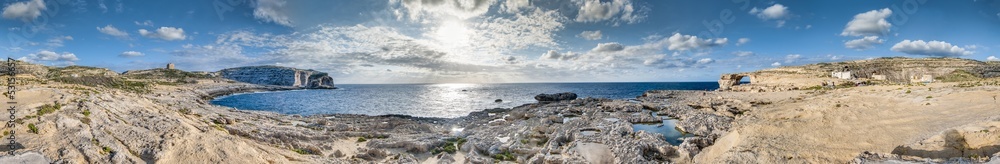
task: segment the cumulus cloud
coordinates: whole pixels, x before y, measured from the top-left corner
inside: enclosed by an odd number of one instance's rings
[[[714,62],[714,60],[710,58],[704,58],[697,60],[697,62],[695,63],[700,64],[709,64]]]
[[[111,25],[108,25],[104,27],[97,27],[97,30],[102,33],[105,34],[120,38],[128,38],[129,36],[130,35],[126,32],[118,29]]]
[[[565,28],[562,22],[567,19],[554,10],[550,11],[535,10],[531,12],[523,14],[519,14],[510,18],[498,17],[490,17],[479,23],[473,29],[475,35],[470,36],[473,43],[478,43],[473,45],[473,49],[497,51],[506,50],[514,50],[521,49],[533,46],[542,47],[554,47],[559,44],[555,39],[555,32]]]
[[[715,47],[724,45],[728,42],[728,38],[705,39],[690,35],[683,35],[679,33],[676,33],[670,37],[660,42],[668,46],[668,50],[679,51],[684,51],[696,49],[701,49]]]
[[[848,41],[844,43],[845,47],[851,49],[860,50],[864,50],[872,48],[876,45],[879,44],[883,44],[884,40],[879,38],[878,36],[866,36],[866,37],[858,39]]]
[[[34,63],[49,62],[50,64],[54,64],[50,62],[62,62],[62,64],[54,63],[60,65],[72,65],[74,60],[75,61],[79,60],[74,53],[64,52],[62,54],[46,50],[42,50],[42,51],[25,56],[17,59],[17,60],[29,62]]]
[[[287,2],[284,0],[257,0],[255,4],[255,8],[253,13],[254,17],[265,22],[272,22],[281,25],[285,26],[292,27],[292,20],[289,18],[287,9],[285,6]]]
[[[912,40],[904,40],[894,45],[891,49],[892,51],[901,52],[912,55],[936,56],[945,57],[955,57],[960,56],[969,55],[973,54],[973,52],[946,42],[936,40],[927,42],[920,40],[910,41]]]
[[[584,31],[576,36],[587,40],[597,40],[602,39],[603,36],[600,30],[595,30],[597,31]]]
[[[640,22],[645,18],[645,14],[641,11],[637,11],[630,0],[573,0],[580,7],[578,11],[577,16],[575,19],[578,22],[597,22],[607,20],[615,20],[631,24]]]
[[[1000,61],[1000,58],[998,58],[995,56],[990,56],[985,59],[988,61]]]
[[[141,35],[148,38],[155,38],[170,41],[179,40],[183,40],[187,38],[182,28],[168,27],[161,27],[155,31],[149,31],[145,29],[141,29],[137,32]]]
[[[755,7],[750,10],[749,13],[755,15],[759,18],[763,20],[777,20],[777,26],[782,27],[785,23],[786,19],[789,17],[790,13],[788,10],[788,7],[780,4],[775,4],[764,9],[760,9]]]
[[[0,14],[3,18],[8,19],[19,19],[25,22],[29,22],[42,15],[42,11],[46,9],[46,6],[43,0],[30,0],[23,2],[17,2],[10,4],[3,8],[2,14]]]
[[[739,46],[743,45],[744,44],[749,43],[751,40],[748,38],[739,38],[737,41],[736,45]]]
[[[873,10],[863,13],[857,15],[850,21],[847,24],[841,35],[846,36],[865,36],[884,35],[889,33],[892,24],[887,21],[886,18],[892,15],[893,11],[887,8],[879,10]]]
[[[506,0],[501,6],[501,11],[504,11],[508,13],[516,13],[520,11],[521,9],[530,7],[531,5],[530,0]]]
[[[124,57],[135,57],[144,56],[144,54],[140,52],[134,51],[124,51],[126,52],[122,52],[119,56]]]
[[[771,64],[771,66],[776,67],[778,67],[782,65],[783,64],[779,62],[775,62]]]
[[[616,42],[611,42],[609,43],[600,43],[594,48],[590,51],[597,52],[612,52],[624,50],[624,46]]]
[[[545,59],[564,60],[571,60],[575,59],[580,55],[572,52],[561,53],[557,51],[553,50],[549,50],[548,52],[544,53],[543,54],[540,58],[541,59]]]
[[[734,55],[735,55],[739,57],[743,57],[750,56],[754,55],[754,53],[750,51],[736,51],[731,53]]]
[[[415,21],[421,21],[428,18],[447,17],[462,19],[468,19],[474,17],[480,16],[486,13],[492,5],[496,3],[496,0],[464,0],[460,1],[448,0],[391,0],[389,4],[400,6],[401,9],[396,9],[395,14],[400,17],[406,16]]]

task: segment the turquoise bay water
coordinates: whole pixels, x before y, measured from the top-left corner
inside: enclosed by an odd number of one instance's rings
[[[529,83],[507,84],[348,84],[336,85],[340,89],[330,90],[300,90],[238,94],[215,98],[211,103],[243,110],[258,110],[289,114],[309,115],[318,114],[351,114],[382,115],[393,114],[426,117],[455,118],[467,115],[472,112],[495,108],[508,108],[536,102],[533,97],[538,94],[547,93],[574,92],[581,98],[589,97],[619,99],[632,99],[648,90],[716,90],[719,84],[715,82],[662,82],[660,83]],[[668,142],[675,145],[679,143],[679,138],[683,137],[674,127],[674,120],[667,118],[664,123],[655,125],[637,124],[633,125],[634,129],[663,134]],[[500,104],[494,101],[501,98]]]
[[[508,108],[536,102],[533,98],[536,94],[547,93],[574,92],[581,98],[587,97],[621,99],[635,98],[648,90],[713,90],[718,88],[717,82],[663,82],[661,83],[527,83],[505,84],[348,84],[336,85],[340,89],[330,90],[301,90],[237,94],[216,98],[210,103],[245,110],[256,110],[271,111],[280,113],[305,115],[338,113],[376,115],[396,114],[423,117],[432,117],[451,118],[464,116],[471,112],[494,108]],[[495,99],[502,99],[501,103],[496,103]]]

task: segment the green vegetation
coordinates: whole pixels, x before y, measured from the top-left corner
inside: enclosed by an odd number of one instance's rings
[[[459,146],[465,143],[467,140],[463,138],[459,137],[454,137],[456,138],[451,138],[445,139],[445,143],[442,145],[432,150],[431,151],[432,154],[438,154],[444,152],[451,154],[453,154],[459,150],[460,150]]]
[[[516,160],[516,158],[512,153],[508,151],[504,151],[504,152],[497,154],[493,155],[492,157],[497,160],[506,161],[511,161]]]
[[[311,153],[305,150],[300,148],[295,148],[297,149],[293,149],[293,151],[299,154],[304,154],[302,155],[309,154]]]
[[[947,82],[952,82],[973,81],[982,79],[979,76],[964,70],[956,70],[948,74],[943,76],[935,77],[934,79],[938,81]]]
[[[911,93],[911,90],[908,90],[904,93],[908,94]]]
[[[37,112],[37,116],[41,116],[45,114],[52,113],[59,109],[61,109],[62,106],[63,105],[57,102],[56,102],[53,104],[45,104],[39,107],[38,108]]]
[[[814,86],[810,87],[804,89],[806,90],[817,90],[824,89],[824,87],[820,85],[815,85],[817,86]]]
[[[364,137],[359,137],[357,140],[357,142],[365,142],[368,140]]]
[[[934,97],[931,96],[927,96],[926,99],[930,99]]]
[[[102,148],[102,152],[103,154],[107,154],[112,152],[112,149],[106,146],[103,146]]]
[[[39,130],[38,127],[35,126],[35,124],[31,123],[28,124],[29,132],[33,133],[38,134]]]
[[[76,84],[94,87],[102,87],[118,89],[130,92],[137,93],[147,93],[151,92],[150,88],[151,86],[148,82],[132,81],[120,78],[116,78],[100,76],[83,76],[81,77],[57,77],[52,80],[63,83],[72,84]]]
[[[85,110],[81,113],[86,117],[90,117],[88,116],[92,113],[91,112],[90,110]]]

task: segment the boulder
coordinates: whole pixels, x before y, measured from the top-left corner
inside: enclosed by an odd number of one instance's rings
[[[540,94],[535,96],[534,98],[539,101],[555,101],[570,100],[574,100],[578,97],[575,93],[567,92],[563,92],[565,93],[547,94]]]

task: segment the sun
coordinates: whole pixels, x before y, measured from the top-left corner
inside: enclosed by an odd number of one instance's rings
[[[441,45],[443,47],[451,49],[464,47],[469,44],[470,38],[472,31],[465,26],[464,22],[458,21],[445,21],[440,24],[436,29],[433,36]]]

